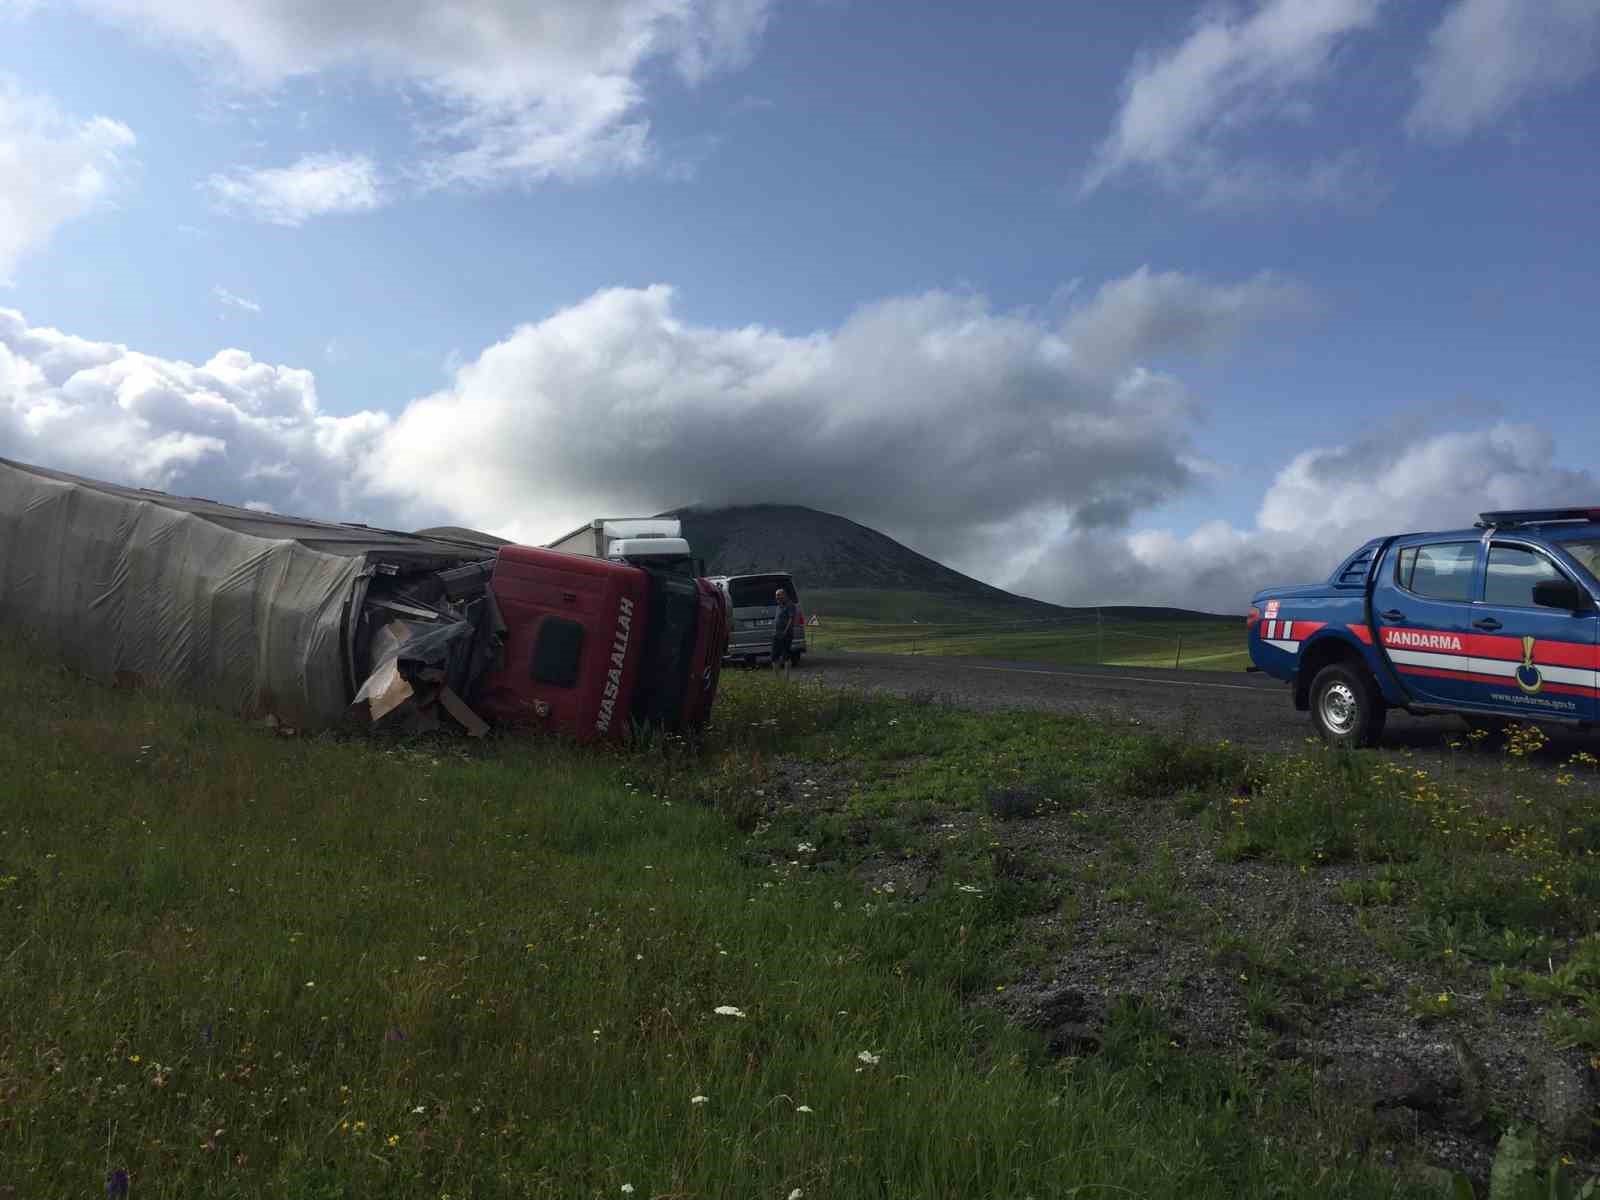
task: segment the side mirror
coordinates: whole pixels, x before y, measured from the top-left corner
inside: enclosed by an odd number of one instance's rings
[[[1587,592],[1568,579],[1542,581],[1536,584],[1533,591],[1533,600],[1538,606],[1577,612],[1588,611],[1594,607],[1594,602]]]

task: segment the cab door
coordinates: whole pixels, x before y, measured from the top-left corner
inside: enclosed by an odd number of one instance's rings
[[[1528,541],[1496,537],[1489,544],[1481,602],[1474,606],[1472,638],[1473,673],[1478,679],[1479,703],[1507,716],[1531,720],[1541,716],[1573,720],[1594,720],[1597,706],[1597,612],[1589,590],[1543,549]]]
[[[1420,701],[1456,706],[1477,703],[1468,645],[1479,587],[1482,541],[1457,537],[1432,541],[1410,540],[1391,548],[1381,566],[1373,597],[1374,632],[1409,692]]]

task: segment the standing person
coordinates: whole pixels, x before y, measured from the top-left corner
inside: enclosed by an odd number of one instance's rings
[[[786,679],[790,672],[793,636],[798,609],[783,588],[778,588],[775,594],[778,611],[775,619],[771,650],[773,670],[778,670],[781,663]]]

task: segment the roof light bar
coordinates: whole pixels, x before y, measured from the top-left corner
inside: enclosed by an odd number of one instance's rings
[[[1535,510],[1508,510],[1480,513],[1477,528],[1490,528],[1549,522],[1600,522],[1600,507]]]

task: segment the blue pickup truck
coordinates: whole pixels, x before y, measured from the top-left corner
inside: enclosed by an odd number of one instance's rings
[[[1390,708],[1416,713],[1455,713],[1474,725],[1516,720],[1590,728],[1600,721],[1600,512],[1598,508],[1486,512],[1472,529],[1395,535],[1371,540],[1347,557],[1324,583],[1265,589],[1254,597],[1247,620],[1249,652],[1255,667],[1292,685],[1295,707],[1308,712],[1322,737],[1335,745],[1370,746],[1379,740]]]

